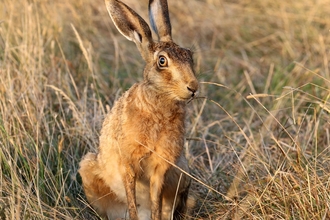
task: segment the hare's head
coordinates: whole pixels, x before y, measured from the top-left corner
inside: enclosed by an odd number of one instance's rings
[[[168,10],[167,0],[149,0],[149,16],[151,25],[153,29],[158,36],[159,41],[153,41],[151,31],[147,23],[135,12],[125,4],[118,0],[105,0],[108,11],[115,25],[122,35],[123,35],[129,40],[135,42],[143,58],[146,62],[146,66],[144,72],[144,79],[152,88],[160,93],[165,95],[171,99],[178,100],[187,100],[194,97],[198,87],[198,83],[193,68],[193,53],[188,49],[182,48],[172,41],[171,32],[171,27]]]

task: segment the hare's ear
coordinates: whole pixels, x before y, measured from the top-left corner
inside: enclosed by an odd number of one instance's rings
[[[150,53],[148,49],[151,44],[153,43],[151,31],[148,25],[138,14],[125,4],[118,0],[105,0],[105,3],[110,16],[115,25],[119,32],[129,40],[135,42],[143,58],[147,61],[150,57]]]
[[[171,25],[169,15],[167,0],[149,0],[149,17],[152,29],[156,32],[160,41],[172,41],[171,30]]]

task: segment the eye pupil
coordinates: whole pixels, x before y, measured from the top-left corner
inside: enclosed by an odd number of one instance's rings
[[[160,56],[158,62],[159,66],[162,67],[166,67],[167,65],[167,61],[166,57],[162,56]]]

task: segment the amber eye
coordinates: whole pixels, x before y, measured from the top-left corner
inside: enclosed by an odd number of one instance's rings
[[[158,66],[161,67],[167,67],[168,66],[168,62],[166,57],[164,56],[159,56],[158,61]]]

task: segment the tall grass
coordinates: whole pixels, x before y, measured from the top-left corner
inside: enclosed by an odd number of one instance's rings
[[[174,40],[179,44],[195,50],[196,69],[201,85],[199,97],[189,104],[189,116],[187,120],[187,140],[185,146],[193,176],[209,186],[193,181],[191,192],[198,202],[190,217],[195,219],[330,219],[330,118],[329,89],[330,81],[330,0],[275,1],[265,0],[248,1],[196,0],[169,1]],[[1,0],[0,5],[0,147],[0,219],[99,219],[87,203],[81,187],[81,180],[77,172],[79,161],[86,151],[97,151],[100,126],[105,115],[122,92],[141,79],[144,63],[134,45],[119,34],[112,24],[102,1],[87,1]],[[147,0],[139,1],[124,1],[147,19]]]

